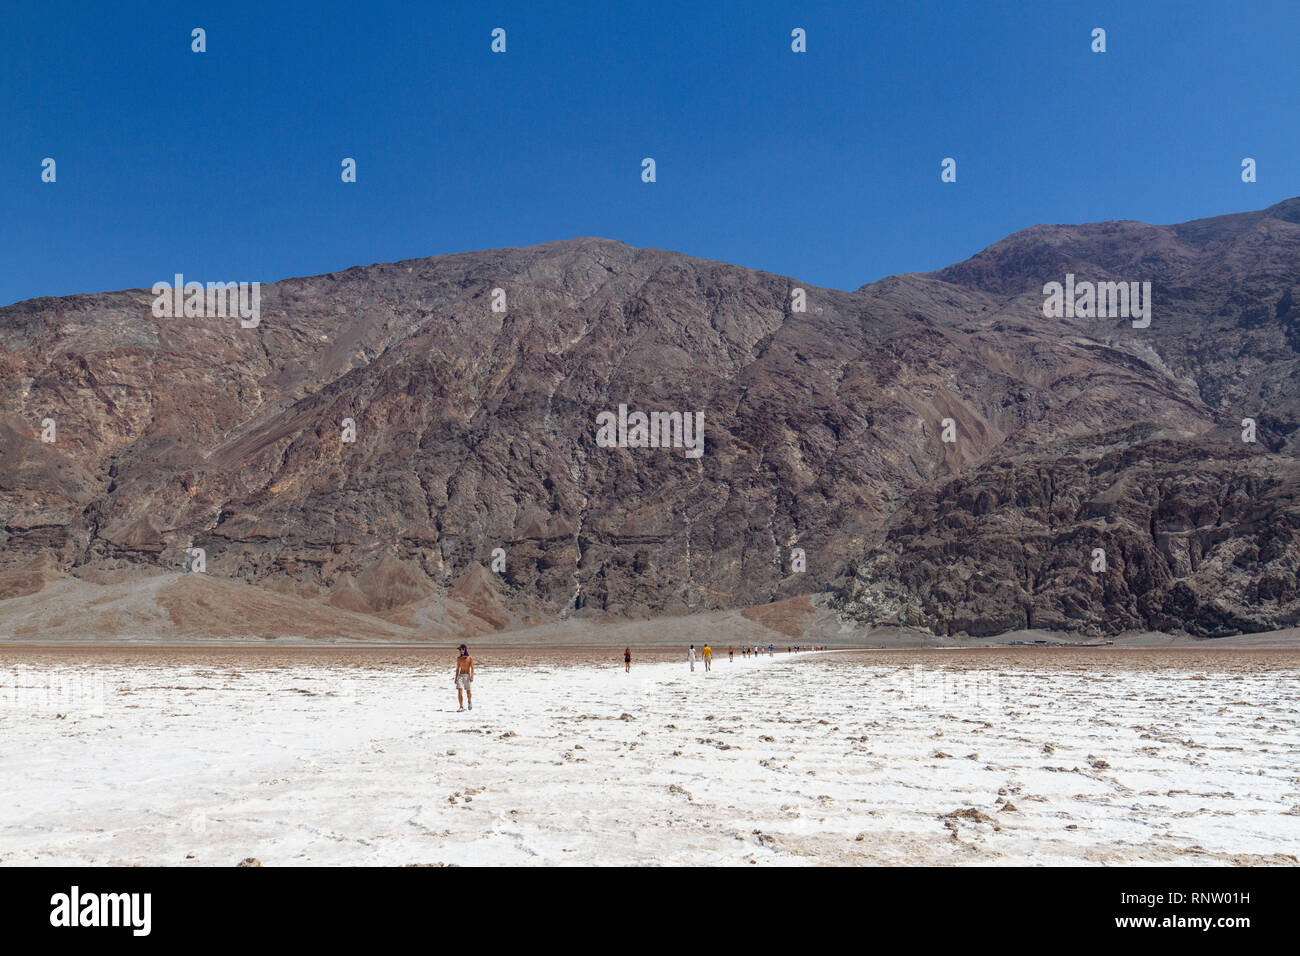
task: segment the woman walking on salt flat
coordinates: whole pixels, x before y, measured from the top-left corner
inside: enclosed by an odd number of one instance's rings
[[[471,685],[473,680],[474,660],[469,654],[467,646],[463,644],[459,646],[459,655],[456,661],[456,668],[454,680],[458,695],[459,711],[467,710],[465,704],[468,698],[468,709],[472,711],[472,692]]]

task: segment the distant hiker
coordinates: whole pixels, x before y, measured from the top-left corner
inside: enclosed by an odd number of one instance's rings
[[[691,672],[694,672],[695,667],[696,655],[695,647],[692,643],[689,649],[688,656]]]
[[[712,651],[710,645],[706,642],[703,648],[703,656],[706,673],[711,670],[711,665]]]
[[[769,644],[769,657],[774,656],[774,644]]]
[[[472,710],[472,696],[471,685],[474,678],[474,659],[470,656],[466,645],[462,644],[459,648],[459,655],[456,661],[456,668],[454,680],[457,690],[458,702],[460,706],[458,712],[466,710],[465,704],[468,699],[468,709]]]
[[[729,647],[729,661],[734,661],[734,645]]]
[[[626,648],[624,653],[625,673],[630,673],[631,655],[630,648]]]

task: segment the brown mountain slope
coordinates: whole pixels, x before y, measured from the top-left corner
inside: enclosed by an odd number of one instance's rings
[[[907,276],[863,288],[894,301],[954,285],[989,297],[987,322],[1040,321],[1044,285],[1073,273],[1077,280],[1152,283],[1151,327],[1137,330],[1127,318],[1066,318],[1058,321],[1193,391],[1221,427],[1195,441],[1163,441],[1149,428],[1089,436],[1086,448],[1069,442],[1037,448],[1007,444],[974,473],[920,490],[892,516],[885,539],[855,563],[836,600],[852,620],[874,624],[904,617],[939,633],[995,633],[1027,625],[1099,633],[1141,628],[1183,630],[1203,636],[1289,627],[1300,613],[1296,574],[1300,564],[1300,518],[1294,502],[1296,441],[1300,440],[1300,270],[1300,200],[1288,200],[1266,210],[1170,226],[1123,222],[1064,227],[1037,226],[997,243],[971,259],[928,276]],[[1108,571],[1092,573],[1092,548],[1106,548]],[[1257,443],[1242,442],[1244,418],[1255,422]],[[1142,398],[1118,392],[1111,399],[1133,406]]]
[[[944,482],[1039,445],[1151,425],[1192,442],[1254,411],[1262,444],[1284,453],[1298,416],[1286,272],[1300,263],[1295,200],[1263,212],[1166,228],[1127,223],[1029,229],[942,273],[897,277],[848,293],[673,253],[587,239],[366,267],[263,286],[261,326],[244,330],[235,319],[154,319],[147,290],[27,301],[0,311],[0,568],[42,567],[85,577],[113,569],[177,567],[188,544],[206,550],[207,572],[378,618],[437,624],[454,588],[494,626],[588,613],[635,617],[751,605],[823,590],[885,539]],[[1152,328],[1132,330],[1124,320],[1044,319],[1041,286],[1066,268],[1155,283]],[[595,417],[624,403],[632,410],[703,412],[705,451],[697,460],[674,448],[599,448]],[[956,600],[933,586],[926,592],[951,605],[936,621],[958,620]],[[39,442],[42,419],[57,421],[57,443]],[[807,572],[791,572],[791,547],[806,551]],[[807,290],[807,312],[791,311],[793,288]],[[356,421],[356,443],[340,440],[346,418]],[[495,548],[505,550],[504,573],[490,572]],[[505,291],[506,312],[492,311],[493,289]],[[956,442],[942,442],[943,419],[953,419]]]

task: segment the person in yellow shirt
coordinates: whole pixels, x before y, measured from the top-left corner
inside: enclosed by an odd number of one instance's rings
[[[711,665],[712,651],[710,646],[707,642],[703,648],[703,656],[706,672],[711,670]]]

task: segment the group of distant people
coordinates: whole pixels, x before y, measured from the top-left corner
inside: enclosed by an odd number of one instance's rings
[[[773,657],[777,650],[775,644],[769,644],[766,649],[758,645],[745,645],[741,647],[742,657],[760,657],[765,651],[769,657]],[[704,663],[705,672],[711,671],[712,649],[707,642],[703,647],[700,656]],[[787,645],[787,653],[791,653],[822,650],[824,646],[814,645],[810,647],[795,645]],[[691,672],[695,671],[695,664],[697,660],[697,654],[695,644],[690,644],[688,651],[688,660]],[[625,652],[624,658],[626,670],[630,671],[631,652],[629,647]],[[728,646],[728,657],[730,661],[734,661],[736,647]]]
[[[815,645],[810,647],[797,645],[787,645],[787,653],[792,653],[823,650],[823,646]],[[765,650],[760,646],[745,646],[741,648],[743,657],[760,656]],[[776,650],[775,645],[769,644],[766,650],[768,656],[773,656]],[[732,655],[734,658],[734,648],[732,648]]]
[[[472,710],[472,684],[474,677],[474,659],[470,656],[467,646],[463,644],[459,646],[454,673],[454,683],[457,691],[459,711]],[[713,651],[709,644],[705,642],[698,656],[695,645],[691,644],[688,650],[689,669],[694,672],[697,659],[702,661],[706,672],[711,671]],[[757,645],[745,645],[741,648],[743,657],[759,657],[765,649]],[[798,645],[787,646],[787,653],[822,650],[823,646],[802,647]],[[632,658],[631,650],[629,646],[624,652],[625,672],[630,673]],[[768,656],[774,656],[776,649],[775,644],[769,644],[766,649]],[[728,648],[728,659],[734,662],[735,650],[734,645]]]
[[[694,644],[689,645],[687,657],[690,670],[694,673],[696,662],[703,662],[705,672],[711,671],[713,648],[706,642],[698,652]],[[774,656],[777,649],[774,644],[769,644],[766,648],[756,645],[745,645],[741,647],[742,657],[759,657],[766,651],[769,657]],[[815,645],[811,646],[787,645],[787,653],[791,653],[822,650],[823,646]],[[627,647],[624,652],[623,658],[626,673],[630,673],[632,658],[631,648]],[[728,647],[728,660],[734,661],[736,649],[734,645]]]

